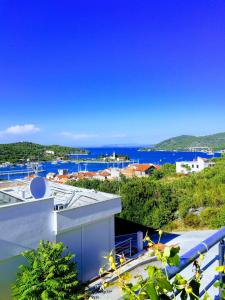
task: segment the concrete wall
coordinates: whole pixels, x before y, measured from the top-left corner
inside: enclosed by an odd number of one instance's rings
[[[61,241],[67,246],[69,251],[76,254],[75,260],[79,271],[79,278],[83,281],[87,281],[97,276],[99,270],[106,262],[103,256],[108,255],[110,251],[114,249],[115,242],[114,221],[114,216],[113,216],[95,221],[88,224],[84,224],[71,230],[67,231],[57,234],[57,242]]]
[[[9,299],[9,292],[11,283],[15,280],[16,271],[23,259],[19,254],[24,251],[37,247],[41,239],[52,241],[55,241],[55,237],[52,224],[53,222],[53,199],[46,199],[44,200],[19,203],[1,207],[0,212],[0,300],[5,300]]]
[[[8,259],[0,261],[0,300],[6,300],[11,299],[11,286],[13,282],[14,284],[16,277],[16,271],[21,264],[25,263],[25,259],[23,257],[19,256],[15,256]]]
[[[121,212],[121,198],[116,198],[80,207],[58,211],[53,211],[54,205],[54,199],[49,199],[39,200],[8,205],[0,207],[0,300],[6,300],[10,299],[10,286],[15,280],[16,273],[19,265],[23,262],[23,258],[19,254],[26,250],[37,248],[40,240],[57,241],[62,241],[65,245],[69,247],[69,251],[76,254],[76,259],[80,273],[80,280],[86,281],[98,275],[98,270],[104,263],[103,256],[109,253],[114,248],[114,214]]]
[[[57,238],[57,241],[62,241],[65,245],[69,247],[69,251],[77,255],[76,259],[79,272],[79,278],[83,281],[89,280],[98,275],[99,268],[105,263],[103,256],[108,255],[110,251],[114,249],[115,241],[114,216],[117,213],[121,211],[121,198],[115,198],[109,200],[79,207],[54,212],[55,218],[55,230]]]
[[[55,232],[60,233],[64,231],[70,230],[79,226],[93,222],[100,219],[108,218],[120,212],[121,210],[121,199],[119,198],[109,200],[79,207],[67,209],[59,211],[54,212],[55,214]]]

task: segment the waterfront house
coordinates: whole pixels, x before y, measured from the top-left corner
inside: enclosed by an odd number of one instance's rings
[[[96,179],[103,180],[109,179],[110,175],[110,173],[108,171],[105,170],[97,172],[95,176],[92,178]]]
[[[54,178],[56,175],[57,174],[53,172],[49,172],[46,176],[46,179],[53,180],[51,179],[55,179]]]
[[[68,173],[68,169],[58,169],[58,174],[61,175],[67,175]]]
[[[127,177],[135,177],[133,176],[139,177],[143,177],[150,176],[153,170],[161,168],[160,167],[160,166],[152,164],[132,164],[128,166],[128,167],[121,170],[121,174],[122,174]]]
[[[186,161],[176,162],[176,173],[184,174],[188,174],[192,173],[199,172],[205,169],[205,168],[212,167],[216,164],[210,160],[206,158],[199,157],[195,160],[191,161]]]
[[[29,188],[30,180],[19,180],[11,182],[3,183],[0,190],[0,287],[1,295],[0,299],[9,299],[10,285],[15,279],[16,272],[19,265],[25,261],[19,254],[24,251],[35,248],[38,246],[40,240],[46,240],[54,242],[63,242],[68,248],[70,252],[76,254],[75,258],[79,272],[79,278],[84,282],[97,276],[99,268],[104,264],[104,256],[114,249],[115,238],[114,229],[114,216],[121,211],[121,200],[119,196],[65,185],[52,182],[48,182],[48,191],[43,199],[34,199],[31,195]]]
[[[84,171],[83,172],[79,172],[74,174],[73,177],[75,180],[86,179],[93,179],[96,175],[98,173],[94,172]]]
[[[69,180],[70,179],[70,175],[56,175],[53,180],[55,182],[63,184]]]
[[[48,155],[54,155],[55,153],[55,152],[51,150],[47,150],[44,152]]]

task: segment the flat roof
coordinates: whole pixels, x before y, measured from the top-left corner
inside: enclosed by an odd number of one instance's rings
[[[62,206],[61,209],[66,208],[72,208],[79,207],[118,198],[118,195],[101,192],[94,190],[86,189],[58,183],[52,182],[46,182],[47,186],[47,193],[43,199],[50,198],[54,198],[54,205]],[[19,179],[17,180],[0,182],[0,206],[7,205],[15,203],[27,202],[32,201],[37,199],[33,198],[30,192],[29,186],[31,181],[30,179]]]

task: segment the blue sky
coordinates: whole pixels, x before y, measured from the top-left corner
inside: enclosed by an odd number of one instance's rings
[[[151,144],[172,136],[183,134],[191,134],[202,135],[225,131],[225,2],[221,0],[113,0],[29,1],[20,1],[2,0],[0,4],[0,101],[1,107],[0,130],[0,142],[9,142],[27,140],[46,144],[53,143],[72,145],[95,145],[136,143],[143,144]]]

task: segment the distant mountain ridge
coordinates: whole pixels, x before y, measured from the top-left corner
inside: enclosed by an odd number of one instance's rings
[[[208,147],[215,151],[216,150],[220,150],[225,149],[225,132],[221,132],[221,133],[212,134],[212,135],[201,136],[183,135],[167,139],[157,144],[156,144],[152,147],[148,147],[149,149],[154,150],[190,150],[191,147]],[[147,147],[142,150],[147,150]]]

